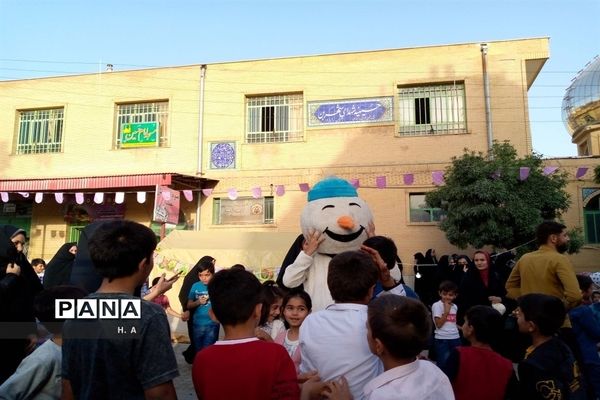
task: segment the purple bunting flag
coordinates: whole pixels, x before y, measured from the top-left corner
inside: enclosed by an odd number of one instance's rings
[[[377,188],[381,189],[386,188],[387,184],[387,180],[386,176],[379,176],[377,177],[376,178],[376,184]]]
[[[442,185],[444,182],[444,172],[442,171],[433,171],[432,173],[432,177],[433,183],[437,186]]]
[[[547,176],[552,174],[559,168],[556,166],[547,166],[543,168],[543,175]]]
[[[186,200],[189,202],[193,200],[193,194],[192,190],[183,190],[183,194]]]
[[[529,176],[530,172],[530,168],[528,167],[520,167],[519,170],[519,180],[522,181],[526,180]]]
[[[412,185],[414,182],[414,174],[410,173],[408,174],[404,174],[403,177],[403,181],[405,185]]]
[[[351,181],[350,182],[352,186],[356,189],[357,189],[361,186],[360,185],[359,179],[354,178],[349,180]]]
[[[300,183],[299,186],[301,192],[308,192],[310,189],[309,184],[307,183]]]
[[[262,197],[262,190],[260,187],[256,187],[251,189],[252,195],[253,198],[257,199],[261,197]]]
[[[576,179],[580,179],[581,178],[587,173],[588,169],[588,167],[579,167],[577,170],[576,175]]]
[[[230,188],[228,191],[228,198],[231,200],[236,200],[238,197],[238,193],[236,189],[234,188]]]
[[[55,200],[58,204],[62,204],[64,200],[64,196],[63,193],[56,193],[54,194]]]
[[[35,202],[38,204],[42,203],[43,199],[43,193],[39,192],[37,193],[35,193]]]
[[[283,185],[276,185],[276,187],[275,192],[277,196],[283,196],[285,193],[285,186]]]
[[[213,191],[213,189],[212,188],[208,188],[206,189],[202,189],[202,194],[206,197],[210,197]]]

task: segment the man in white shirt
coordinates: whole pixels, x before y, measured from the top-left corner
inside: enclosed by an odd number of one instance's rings
[[[365,384],[383,372],[383,364],[370,350],[367,340],[367,305],[372,297],[374,287],[377,281],[379,272],[370,255],[364,252],[351,251],[338,254],[330,261],[327,279],[328,288],[335,303],[323,310],[312,313],[304,321],[300,329],[300,339],[301,357],[300,374],[316,370],[323,381],[330,381],[344,376],[347,380],[354,400],[364,400],[363,388]]]

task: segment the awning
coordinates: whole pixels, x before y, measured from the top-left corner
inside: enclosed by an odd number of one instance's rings
[[[18,180],[0,180],[0,192],[41,192],[64,191],[80,191],[102,189],[131,188],[152,187],[157,185],[170,186],[176,189],[199,189],[210,183],[217,183],[204,178],[188,175],[172,173],[158,173],[156,174],[140,174],[132,175],[110,176],[36,179]]]

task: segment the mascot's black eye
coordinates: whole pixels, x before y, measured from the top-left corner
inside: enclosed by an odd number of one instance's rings
[[[353,202],[348,204],[351,206],[358,206],[360,208],[362,207],[358,204]]]
[[[327,208],[335,208],[335,206],[333,205],[327,205],[323,207],[322,210],[326,209]]]

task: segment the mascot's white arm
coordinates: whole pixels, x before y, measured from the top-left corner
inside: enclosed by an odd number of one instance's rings
[[[287,267],[284,274],[283,279],[283,283],[286,287],[290,288],[294,288],[299,286],[305,282],[307,278],[309,269],[313,263],[313,257],[308,255],[302,250],[294,262]]]

